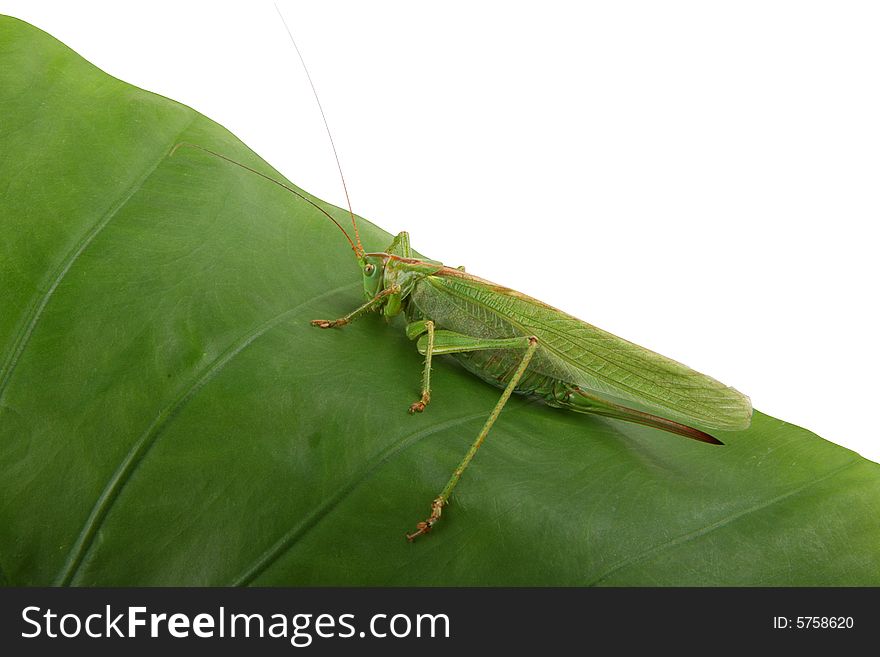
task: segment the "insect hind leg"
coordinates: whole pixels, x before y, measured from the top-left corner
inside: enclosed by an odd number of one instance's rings
[[[453,490],[485,439],[511,395],[527,370],[529,364],[538,346],[537,337],[531,336],[524,338],[516,338],[508,340],[481,340],[470,338],[479,345],[477,349],[498,348],[498,342],[507,343],[517,342],[521,346],[524,341],[527,349],[516,371],[508,382],[502,394],[477,437],[445,486],[438,497],[433,500],[431,507],[431,515],[425,520],[418,523],[415,531],[406,535],[407,540],[411,542],[417,537],[428,533],[439,520]],[[467,337],[447,331],[438,331],[437,334],[444,333],[450,334],[456,338]],[[433,351],[439,352],[436,338]],[[514,344],[505,344],[506,348],[514,348]],[[463,347],[457,351],[467,351]]]

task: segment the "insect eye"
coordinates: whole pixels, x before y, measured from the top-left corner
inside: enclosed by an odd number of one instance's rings
[[[369,263],[365,265],[364,270],[365,274],[369,276],[370,275],[372,275],[375,270],[375,265],[371,264],[373,263]]]

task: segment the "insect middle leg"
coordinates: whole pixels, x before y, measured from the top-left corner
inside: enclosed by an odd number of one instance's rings
[[[421,396],[419,400],[410,405],[409,411],[411,414],[417,412],[423,412],[430,399],[430,377],[435,335],[434,328],[434,322],[430,320],[424,320],[424,328],[427,336],[425,352],[425,361],[423,370]]]
[[[496,340],[475,338],[452,332],[439,330],[434,332],[432,353],[456,353],[486,349],[506,349],[525,348],[525,353],[517,369],[508,382],[502,394],[477,437],[441,492],[432,502],[430,516],[425,520],[417,524],[416,531],[405,536],[410,542],[419,536],[428,533],[439,520],[453,490],[485,439],[511,395],[527,370],[529,364],[538,346],[538,340],[534,336],[528,337]],[[419,351],[422,352],[422,339],[419,343]],[[427,349],[427,339],[424,345]]]

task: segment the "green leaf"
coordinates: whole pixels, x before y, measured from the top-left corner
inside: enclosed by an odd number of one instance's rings
[[[342,235],[316,208],[263,179],[195,149],[170,150],[180,140],[200,144],[278,177],[229,132],[191,109],[109,77],[39,30],[14,19],[1,18],[0,31],[0,570],[8,584],[145,585],[223,584],[474,585],[880,585],[880,467],[803,429],[756,412],[751,429],[722,435],[725,448],[696,443],[649,429],[555,410],[518,398],[511,402],[463,479],[435,532],[411,545],[405,541],[479,430],[499,393],[441,357],[435,366],[433,403],[423,415],[405,413],[418,394],[422,359],[400,329],[372,316],[342,330],[318,331],[307,320],[340,316],[362,302],[360,274]],[[369,250],[386,247],[390,235],[363,221],[362,234]],[[347,213],[325,205],[343,223]]]

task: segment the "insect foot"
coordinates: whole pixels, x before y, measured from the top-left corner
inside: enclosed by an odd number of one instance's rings
[[[417,412],[423,412],[430,400],[430,395],[427,393],[423,393],[421,399],[411,404],[408,411],[411,415]]]
[[[347,322],[343,320],[311,320],[311,325],[324,329],[337,327],[346,324]]]
[[[432,512],[428,519],[417,524],[416,531],[406,535],[406,539],[411,543],[419,536],[430,532],[434,524],[439,521],[442,511],[443,506],[445,506],[446,502],[443,497],[437,497],[432,504]]]

